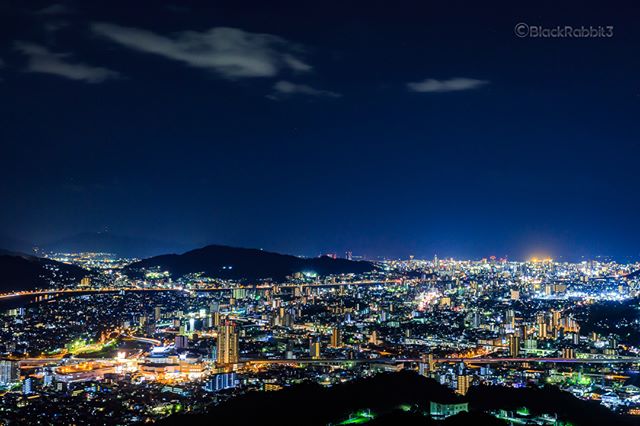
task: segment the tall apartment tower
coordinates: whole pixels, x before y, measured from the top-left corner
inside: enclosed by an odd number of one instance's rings
[[[511,334],[509,337],[509,355],[512,357],[518,357],[520,353],[520,337],[515,334]]]
[[[217,353],[217,364],[233,364],[239,362],[238,335],[234,324],[227,322],[218,328]]]
[[[315,339],[310,339],[309,348],[309,355],[311,359],[320,359],[321,355],[321,346],[319,340]]]
[[[341,330],[339,328],[335,327],[332,331],[331,342],[331,347],[335,348],[339,348],[343,347]]]

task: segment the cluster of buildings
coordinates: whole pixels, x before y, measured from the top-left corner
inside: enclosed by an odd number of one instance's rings
[[[638,309],[639,282],[634,273],[636,266],[604,262],[561,263],[548,260],[520,262],[492,259],[480,261],[424,260],[381,261],[375,276],[318,277],[306,274],[283,284],[220,283],[198,275],[175,280],[166,274],[157,272],[141,281],[122,282],[123,278],[109,267],[95,268],[115,277],[126,291],[91,293],[94,283],[82,283],[88,294],[48,296],[19,308],[5,310],[0,316],[0,387],[0,419],[19,420],[38,418],[48,404],[73,404],[62,413],[65,421],[80,423],[84,417],[109,411],[115,422],[148,421],[178,412],[200,412],[235,395],[252,390],[273,391],[310,380],[328,386],[385,371],[412,369],[465,395],[471,386],[486,384],[519,387],[553,383],[580,398],[596,400],[617,412],[632,415],[640,411],[640,394],[636,385],[640,355],[634,329],[640,329],[639,317],[626,315]],[[607,319],[593,313],[602,306],[615,308],[621,305],[626,316]]]

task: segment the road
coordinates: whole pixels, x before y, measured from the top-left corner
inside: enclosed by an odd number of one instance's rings
[[[470,364],[522,363],[528,362],[535,363],[557,363],[582,364],[633,363],[640,363],[640,357],[633,358],[608,358],[604,359],[592,358],[571,359],[561,358],[434,358],[433,361],[437,363],[457,363],[462,362]],[[251,359],[241,360],[241,362],[258,365],[273,364],[337,364],[360,363],[389,364],[395,364],[415,362],[422,362],[422,359],[405,359],[383,358],[375,359]]]
[[[157,292],[164,291],[207,292],[225,292],[237,289],[256,290],[267,290],[276,288],[281,289],[306,288],[325,288],[345,286],[351,286],[399,284],[403,281],[395,278],[395,280],[371,281],[364,280],[362,281],[331,283],[315,284],[282,284],[242,285],[228,288],[212,287],[192,288],[186,289],[181,287],[175,288],[156,287],[142,288],[137,287],[103,288],[52,289],[44,289],[24,291],[11,292],[0,294],[0,299],[6,299],[25,296],[60,295],[71,294],[106,293],[122,292]]]

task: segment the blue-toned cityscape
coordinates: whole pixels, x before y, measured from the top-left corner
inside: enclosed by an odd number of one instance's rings
[[[178,413],[200,413],[250,391],[273,391],[311,381],[329,387],[387,372],[412,371],[452,389],[463,400],[470,390],[492,385],[513,388],[555,386],[581,400],[594,401],[622,417],[640,415],[639,367],[640,363],[640,265],[601,260],[573,263],[542,259],[517,262],[493,257],[476,261],[413,258],[354,262],[354,254],[346,252],[344,262],[370,265],[368,272],[321,275],[312,270],[299,270],[280,281],[265,279],[249,282],[192,273],[177,277],[159,266],[137,270],[138,261],[101,253],[52,253],[45,256],[56,265],[75,264],[86,273],[79,280],[0,295],[3,304],[15,303],[2,312],[0,384],[3,389],[0,417],[6,421],[80,424],[97,415],[116,424],[154,421]],[[545,424],[559,424],[557,407],[552,407],[536,416],[518,411],[485,410],[497,418],[515,421],[537,419]],[[440,418],[450,414],[440,414],[433,400],[429,415]],[[340,261],[334,253],[321,257],[329,263]],[[199,251],[221,248],[210,245]],[[52,418],[51,405],[57,405]]]

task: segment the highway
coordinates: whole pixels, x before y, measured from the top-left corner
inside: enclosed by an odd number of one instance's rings
[[[618,364],[631,363],[640,363],[640,357],[632,358],[608,358],[604,359],[594,358],[577,358],[573,359],[561,358],[434,358],[433,361],[437,363],[451,363],[484,364],[515,363],[555,363],[578,364],[605,364],[614,363]],[[423,362],[423,359],[404,359],[388,358],[366,359],[306,359],[249,359],[241,360],[241,362],[257,365],[278,364],[347,364],[351,363],[394,364]]]
[[[572,359],[544,357],[538,358],[434,358],[432,362],[439,363],[491,364],[522,363],[549,363],[572,364],[640,364],[640,357],[592,358],[576,358]],[[256,359],[241,359],[239,364],[252,365],[328,365],[363,364],[398,364],[425,362],[422,358],[385,358],[363,359],[346,359],[340,358],[332,359],[328,358],[314,359],[307,358],[299,359],[289,359],[277,358],[271,359],[260,358]],[[26,358],[18,360],[21,368],[31,368],[54,364],[61,362],[63,358],[57,357],[48,358]],[[159,340],[132,336],[128,336],[128,338],[151,344],[160,344]],[[109,360],[108,358],[69,358],[65,361],[92,361]]]
[[[395,280],[371,281],[364,280],[360,281],[348,282],[313,284],[272,284],[250,285],[242,285],[222,288],[218,287],[184,288],[149,287],[143,288],[138,287],[100,288],[49,289],[43,289],[24,291],[11,292],[0,294],[0,299],[6,299],[27,296],[32,296],[78,294],[108,293],[121,292],[150,292],[173,291],[196,292],[225,292],[232,291],[236,289],[257,290],[282,289],[307,288],[325,288],[345,286],[353,286],[399,284],[403,281],[395,278]]]

